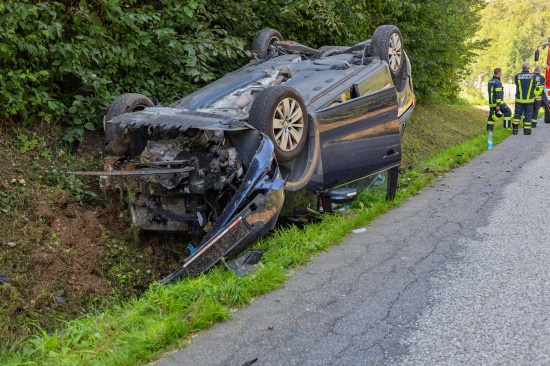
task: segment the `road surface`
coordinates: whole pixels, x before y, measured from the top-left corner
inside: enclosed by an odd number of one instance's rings
[[[228,320],[193,338],[189,346],[157,362],[156,366],[195,365],[242,365],[257,358],[255,365],[544,365],[550,364],[550,233],[549,229],[550,165],[550,126],[540,122],[531,136],[511,136],[499,145],[446,175],[399,207],[377,219],[360,234],[350,234],[343,243],[313,259],[310,264],[290,278],[283,288],[255,300],[250,306],[237,312]]]

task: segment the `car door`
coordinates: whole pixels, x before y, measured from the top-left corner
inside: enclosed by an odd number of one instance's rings
[[[316,112],[321,148],[323,184],[326,188],[351,181],[369,174],[399,165],[401,158],[401,146],[398,121],[398,109],[395,89],[392,84],[387,68],[382,63],[380,67],[372,68],[372,72],[345,89],[341,90],[341,95],[336,97],[328,106]]]

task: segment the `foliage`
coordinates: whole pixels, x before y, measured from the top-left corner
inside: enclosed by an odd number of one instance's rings
[[[419,98],[430,99],[457,95],[456,83],[472,56],[472,50],[480,44],[466,42],[477,26],[477,15],[483,0],[408,0],[343,1],[329,0],[273,0],[268,2],[259,0],[230,1],[212,0],[162,0],[151,2],[136,0],[58,1],[6,0],[0,4],[0,94],[5,102],[0,105],[0,117],[19,119],[33,124],[37,117],[46,121],[64,120],[70,127],[65,138],[70,141],[83,139],[83,130],[99,128],[103,111],[117,95],[127,92],[136,92],[155,97],[167,104],[246,62],[248,44],[257,30],[266,27],[276,28],[286,37],[313,46],[328,44],[353,44],[370,37],[379,24],[396,24],[402,29],[407,49],[412,60]]]
[[[515,74],[521,71],[521,63],[527,61],[534,63],[534,53],[538,46],[544,43],[550,36],[550,2],[538,0],[492,0],[481,13],[482,19],[481,26],[476,36],[476,40],[485,40],[488,46],[481,51],[472,65],[468,79],[473,85],[481,74],[486,83],[492,76],[494,68],[500,67],[503,73],[502,78],[504,82],[512,83]],[[540,65],[546,60],[546,49],[541,55]]]
[[[66,1],[37,2],[29,0],[8,0],[0,4],[0,57],[0,92],[5,102],[0,105],[0,116],[15,116],[26,121],[34,121],[38,116],[49,122],[54,119],[64,119],[72,128],[67,136],[71,140],[82,140],[82,129],[93,129],[98,126],[103,112],[110,102],[117,94],[136,91],[165,100],[171,100],[195,88],[194,83],[206,82],[239,65],[238,58],[244,56],[244,43],[221,28],[214,26],[206,16],[205,2],[165,0],[153,3],[134,0]]]

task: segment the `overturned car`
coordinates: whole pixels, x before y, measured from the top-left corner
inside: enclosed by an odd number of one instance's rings
[[[284,41],[280,33],[272,29],[260,30],[252,42],[253,60],[240,69],[167,106],[162,106],[141,94],[124,94],[115,99],[104,115],[106,151],[110,156],[102,173],[103,185],[127,191],[133,221],[143,230],[184,233],[190,238],[189,253],[181,268],[161,282],[166,283],[178,278],[197,274],[210,268],[223,259],[231,259],[273,228],[279,216],[294,217],[311,213],[329,212],[339,205],[348,203],[356,196],[358,185],[365,184],[363,178],[384,172],[388,198],[393,198],[397,185],[397,169],[401,160],[401,137],[415,105],[410,62],[404,50],[400,30],[392,24],[378,27],[372,39],[350,47],[326,46],[316,49],[291,41]]]

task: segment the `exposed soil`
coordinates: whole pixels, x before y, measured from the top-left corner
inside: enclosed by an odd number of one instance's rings
[[[30,136],[21,137],[23,133],[12,126],[0,126],[0,331],[8,345],[36,332],[38,326],[48,332],[59,329],[61,321],[70,319],[112,302],[140,294],[153,281],[158,280],[177,268],[183,257],[186,243],[185,239],[174,235],[169,236],[147,235],[137,232],[131,225],[126,205],[117,192],[107,194],[99,189],[97,178],[84,178],[76,183],[61,172],[69,170],[101,170],[103,159],[103,133],[87,133],[84,141],[73,154],[75,162],[67,157],[69,153],[57,139],[62,132],[54,126],[43,125]]]

